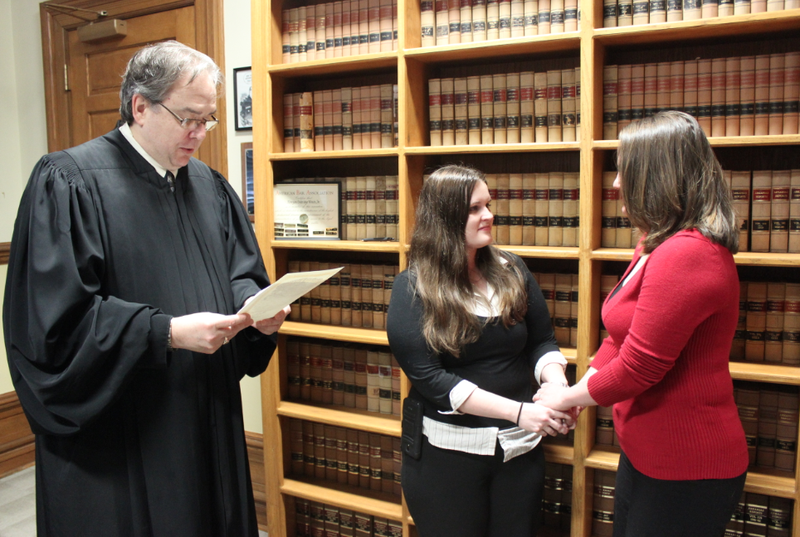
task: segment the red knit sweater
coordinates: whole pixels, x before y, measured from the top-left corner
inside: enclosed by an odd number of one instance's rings
[[[637,470],[652,478],[670,480],[721,479],[740,476],[748,466],[747,445],[735,402],[729,367],[729,354],[738,316],[739,288],[737,271],[731,253],[693,230],[677,233],[655,249],[642,267],[627,284],[606,300],[601,314],[610,336],[603,343],[591,365],[599,371],[588,380],[589,394],[602,406],[614,405],[614,424],[623,450]],[[637,263],[641,253],[638,247],[628,271]]]

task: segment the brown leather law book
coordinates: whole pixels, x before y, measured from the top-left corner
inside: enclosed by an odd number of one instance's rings
[[[372,305],[373,301],[372,296],[372,265],[361,265],[361,277],[360,281],[361,285],[361,327],[366,328],[373,328],[373,310]]]
[[[342,89],[331,90],[331,102],[332,144],[332,150],[337,151],[343,150],[343,123],[342,100]]]
[[[360,463],[360,452],[359,431],[354,429],[346,428],[347,448],[348,478],[348,484],[352,486],[359,486],[361,470]]]
[[[380,392],[379,361],[379,354],[377,349],[371,348],[367,350],[366,377],[366,383],[367,410],[376,413],[380,411]]]
[[[570,307],[572,279],[570,274],[555,274],[555,283],[554,312],[553,323],[554,321],[554,334],[559,347],[569,347],[570,337]]]
[[[769,85],[770,67],[770,55],[759,55],[755,57],[755,83],[754,134],[757,136],[769,135],[769,99],[770,89]]]
[[[509,213],[508,219],[509,233],[509,239],[508,244],[513,245],[523,245],[523,226],[522,222],[523,216],[523,175],[520,173],[511,173],[509,177],[508,201]]]
[[[711,136],[718,137],[722,137],[726,135],[726,117],[725,113],[726,99],[726,58],[714,58],[711,62]]]
[[[759,170],[753,172],[752,178],[751,215],[750,251],[757,252],[769,252],[771,213],[771,202],[772,170]]]
[[[392,356],[386,347],[378,350],[378,366],[379,370],[378,374],[379,400],[379,412],[382,414],[392,415],[392,371],[391,360]]]
[[[370,433],[366,431],[358,431],[359,457],[359,467],[360,471],[359,476],[359,487],[366,489],[370,488],[371,465],[370,454]]]
[[[592,534],[597,537],[610,537],[613,533],[613,514],[614,498],[615,476],[613,472],[601,470],[594,470],[593,504],[592,507]]]
[[[740,136],[740,97],[741,75],[741,57],[725,58],[725,136]]]
[[[386,216],[387,212],[386,203],[386,176],[375,176],[375,188],[374,192],[375,204],[375,237],[381,238],[389,236],[387,233],[387,222]]]
[[[312,424],[314,448],[314,477],[318,479],[325,479],[327,470],[327,462],[325,446],[325,424],[313,422]]]
[[[366,176],[364,179],[365,184],[364,193],[364,236],[359,238],[371,239],[377,236],[377,222],[376,217],[377,213],[376,196],[377,181],[376,176]]]
[[[613,407],[604,407],[598,406],[596,410],[595,440],[595,444],[609,446],[613,445],[614,432],[613,415]]]
[[[337,436],[337,427],[330,425],[324,425],[325,451],[325,460],[326,464],[325,471],[325,479],[334,482],[338,480],[338,456],[336,440]]]
[[[787,365],[795,366],[800,365],[800,284],[794,283],[787,283],[785,288],[784,311],[783,345],[782,349],[783,363]]]
[[[614,65],[610,65],[603,68],[603,138],[609,140],[616,139],[618,132],[617,128],[618,114],[618,66]]]
[[[287,153],[294,152],[294,136],[293,125],[292,102],[293,94],[284,94],[283,99],[283,134],[284,146],[283,150]]]
[[[731,185],[734,209],[736,213],[737,221],[737,226],[739,230],[739,250],[743,252],[749,251],[748,239],[748,235],[750,227],[750,203],[751,181],[751,172],[747,171],[733,171],[731,174]]]
[[[284,64],[291,63],[292,60],[291,55],[291,9],[283,9],[282,14],[281,23],[282,27],[281,32],[282,54],[282,63]]]
[[[342,42],[341,46],[342,50],[341,55],[344,57],[353,55],[352,38],[352,15],[353,9],[351,0],[342,0],[341,29],[341,38]]]
[[[575,75],[575,103],[576,125],[576,140],[580,140],[581,124],[581,72],[580,67],[574,67]]]
[[[394,146],[394,127],[393,100],[394,92],[392,84],[383,84],[379,86],[379,96],[380,138],[380,144],[376,147],[385,148],[390,148]]]
[[[448,44],[461,44],[461,25],[460,23],[461,7],[459,0],[448,0],[448,21],[449,27],[448,32]]]
[[[380,330],[385,330],[384,286],[385,278],[385,268],[381,265],[371,265],[371,270],[372,274],[371,281],[371,286],[372,290],[370,307],[372,312],[372,328]]]
[[[577,348],[578,332],[578,309],[579,287],[578,274],[572,274],[571,277],[570,313],[569,320],[570,333],[569,346],[573,348]]]
[[[764,334],[766,327],[766,316],[767,284],[762,282],[748,282],[748,291],[747,298],[748,306],[746,326],[747,338],[745,345],[745,360],[749,362],[764,362]]]
[[[562,126],[562,109],[561,98],[562,94],[561,81],[561,70],[555,70],[547,71],[547,142],[560,142],[563,140]]]
[[[303,436],[303,424],[301,420],[292,418],[289,421],[289,438],[291,465],[290,470],[291,475],[302,476],[304,473]]]
[[[777,406],[778,394],[773,385],[764,384],[760,390],[759,395],[759,405],[758,414],[759,418],[758,427],[758,443],[756,459],[756,463],[759,467],[768,468],[773,468],[775,464],[775,443],[777,435]]]
[[[795,169],[790,171],[790,189],[789,212],[789,229],[788,252],[792,253],[796,253],[800,252],[800,169]]]
[[[300,372],[300,357],[299,344],[298,340],[292,338],[287,340],[286,351],[287,394],[289,399],[299,399],[302,382]]]
[[[356,517],[354,511],[347,509],[340,509],[340,526],[339,533],[341,537],[355,537]]]
[[[649,10],[650,4],[649,0],[632,0],[632,17],[633,25],[644,25],[649,23]]]
[[[395,241],[399,240],[398,230],[399,218],[399,204],[398,179],[397,175],[386,176],[386,223],[386,235],[393,238]]]
[[[480,75],[480,98],[481,120],[481,145],[489,145],[494,143],[494,95],[492,75]]]
[[[340,344],[330,345],[331,359],[331,368],[332,404],[340,406],[344,406],[344,394],[345,390],[344,377],[344,347]]]
[[[800,52],[797,51],[785,52],[784,100],[783,109],[783,134],[797,134],[800,130]]]
[[[759,395],[759,384],[751,382],[735,382],[735,401],[737,406],[739,417],[743,427],[748,448],[749,464],[754,465],[756,461],[758,438],[758,417]]]
[[[522,245],[535,245],[535,174],[531,173],[524,173],[522,181]]]
[[[740,282],[739,315],[731,349],[730,357],[731,361],[744,361],[745,357],[746,328],[747,306],[747,282]]]
[[[624,201],[618,194],[616,202],[616,248],[630,248],[633,242],[633,235],[630,220],[623,211]]]
[[[485,174],[485,178],[490,197],[493,201],[498,199],[497,174],[488,173]],[[496,203],[493,211],[495,215],[491,231],[492,239],[495,244],[498,244],[497,217],[496,215],[497,211]]]
[[[493,144],[503,144],[507,143],[507,84],[506,80],[507,75],[504,73],[492,75],[493,97],[493,110],[494,126],[493,124],[494,133]]]
[[[355,201],[355,235],[351,236],[348,234],[351,240],[361,240],[367,238],[367,227],[366,223],[367,217],[367,176],[356,176]]]
[[[344,264],[343,269],[339,272],[339,276],[341,304],[341,326],[352,326],[352,266],[349,264]]]
[[[788,252],[789,231],[789,219],[791,188],[791,170],[772,170],[772,177],[770,219],[770,252],[777,253],[784,253]]]
[[[739,126],[739,136],[753,136],[755,127],[754,121],[755,115],[755,56],[745,56],[740,58],[740,83],[739,98],[740,102],[739,111],[740,115]]]
[[[368,0],[368,9],[367,16],[368,20],[367,24],[368,32],[368,40],[367,53],[376,53],[381,51],[381,31],[380,8],[380,0]]]
[[[534,243],[538,246],[547,246],[549,241],[549,234],[548,230],[549,218],[549,177],[548,173],[536,173],[535,176],[534,204],[535,210],[534,224],[535,228],[534,235]]]
[[[468,134],[468,106],[467,81],[467,77],[458,77],[454,79],[454,123],[455,137],[454,141],[455,145],[468,145],[469,141]]]
[[[618,15],[617,8],[617,0],[603,0],[603,27],[614,27],[618,26],[617,19]]]
[[[323,132],[323,147],[324,151],[334,151],[334,137],[333,90],[325,90],[320,93],[322,93],[322,101],[323,114],[322,118]]]
[[[300,320],[303,322],[312,322],[312,293],[310,292],[300,298]],[[299,272],[305,272],[311,270],[309,261],[299,261]]]
[[[711,129],[712,81],[712,59],[701,59],[697,61],[697,113],[696,117],[698,122],[708,137],[712,135]]]
[[[619,193],[617,189],[612,186],[617,173],[612,171],[605,171],[602,176],[601,209],[601,247],[608,248],[618,247],[616,238],[617,230],[616,224],[617,204]]]
[[[480,76],[469,76],[467,79],[467,111],[468,145],[481,145],[481,112],[480,89]]]
[[[498,244],[505,245],[509,245],[509,219],[510,215],[509,202],[509,174],[495,174],[497,194],[493,196],[494,202],[494,218],[493,233],[496,229],[496,240]]]
[[[321,378],[321,402],[328,405],[333,404],[333,371],[332,346],[325,344],[321,344],[318,358],[320,366]]]
[[[400,367],[394,356],[395,355],[390,355],[391,360],[392,380],[392,415],[399,416],[401,415],[401,374],[402,372]]]
[[[549,314],[552,320],[555,316],[555,304],[556,282],[556,275],[552,273],[540,273],[536,278],[543,295],[544,300],[547,305]]]
[[[301,137],[300,133],[301,129],[300,117],[301,101],[302,93],[294,93],[292,96],[292,128],[293,132],[292,136],[293,146],[293,152],[299,152],[301,149]]]
[[[521,139],[520,126],[520,72],[506,74],[506,143],[520,143]]]
[[[309,369],[309,375],[311,380],[310,399],[313,402],[322,402],[323,383],[322,376],[323,378],[322,370],[323,362],[321,359],[321,346],[318,340],[311,340],[308,346],[310,368]]]
[[[314,380],[312,368],[313,358],[311,350],[311,344],[310,340],[302,339],[299,345],[300,373],[301,379],[300,400],[310,401],[312,396],[312,391],[314,384]]]
[[[354,368],[355,372],[355,408],[365,410],[368,408],[368,374],[367,370],[368,358],[368,352],[366,348],[358,346],[355,350]]]
[[[784,94],[785,72],[785,57],[784,53],[775,53],[769,55],[769,96],[768,131],[769,135],[778,135],[783,134],[783,116]]]
[[[343,402],[345,407],[350,408],[355,408],[355,397],[356,389],[355,372],[356,368],[355,361],[355,347],[352,345],[345,345],[342,352],[343,366],[344,397]]]
[[[576,117],[576,97],[575,74],[574,68],[563,69],[561,73],[562,93],[561,103],[562,107],[562,140],[566,142],[573,142],[577,140],[576,127],[577,122]]]
[[[549,191],[548,198],[548,246],[563,246],[563,231],[564,201],[563,197],[564,189],[564,176],[563,172],[549,172],[548,187]]]
[[[768,282],[767,287],[766,314],[764,341],[764,361],[770,363],[780,363],[782,359],[782,338],[784,315],[785,284],[778,282]]]
[[[401,479],[402,456],[401,443],[401,439],[393,437],[392,442],[393,468],[393,492],[396,496],[400,496],[402,492]]]
[[[536,143],[543,143],[548,141],[548,109],[547,72],[536,72],[534,75],[534,98],[533,102],[534,108],[534,138]]]
[[[381,148],[381,85],[373,85],[369,87],[369,122],[370,144],[370,148],[374,149]]]
[[[379,52],[389,52],[393,50],[393,4],[392,0],[379,0]]]
[[[671,68],[671,62],[658,62],[656,65],[657,78],[656,87],[657,85],[656,105],[656,109],[658,112],[665,111],[670,109]]]
[[[579,172],[565,172],[563,175],[564,179],[563,200],[563,215],[562,219],[563,235],[562,246],[574,247],[578,246],[579,236]]]
[[[632,118],[632,65],[620,65],[618,68],[618,75],[617,98],[618,105],[617,124],[618,130],[621,130],[631,122]]]

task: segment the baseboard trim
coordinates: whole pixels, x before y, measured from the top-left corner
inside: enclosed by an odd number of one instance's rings
[[[0,478],[33,465],[35,458],[35,445],[34,438],[15,391],[0,395]]]

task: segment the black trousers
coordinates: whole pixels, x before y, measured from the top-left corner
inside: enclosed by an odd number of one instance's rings
[[[482,456],[432,447],[424,435],[420,460],[404,455],[402,467],[402,485],[406,500],[420,537],[535,537],[540,522],[545,462],[543,449],[540,445],[530,452],[503,463],[503,451],[498,446],[494,456]]]
[[[616,480],[613,531],[613,537],[721,537],[741,497],[747,472],[732,479],[718,479],[673,481],[653,479],[636,470],[623,452],[620,457]]]

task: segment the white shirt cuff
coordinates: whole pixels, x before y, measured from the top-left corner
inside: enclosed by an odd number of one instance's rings
[[[477,385],[467,380],[462,380],[452,389],[449,395],[452,411],[438,411],[442,414],[447,414],[460,415],[463,414],[457,410],[477,388]]]
[[[566,371],[567,361],[566,359],[560,351],[550,351],[540,358],[535,368],[534,375],[537,383],[542,384],[541,377],[541,373],[544,368],[545,367],[553,363],[557,363],[561,365],[563,370]],[[452,401],[452,394],[451,399]]]

